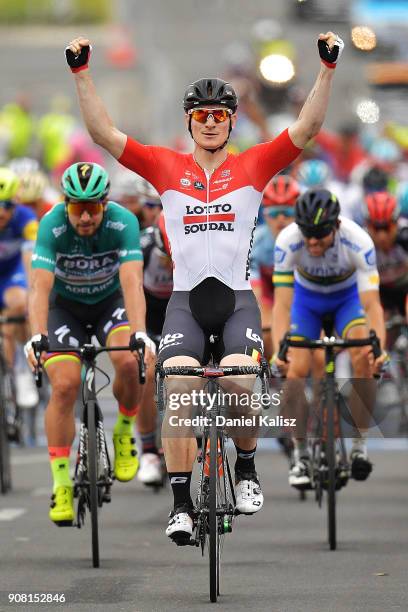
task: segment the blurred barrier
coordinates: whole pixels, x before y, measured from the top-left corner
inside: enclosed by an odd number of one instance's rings
[[[0,24],[19,24],[42,23],[101,23],[110,20],[112,13],[113,3],[108,0],[34,0],[1,0],[0,5]]]

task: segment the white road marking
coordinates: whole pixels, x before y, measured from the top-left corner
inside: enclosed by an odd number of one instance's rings
[[[29,465],[49,462],[48,452],[45,448],[43,454],[29,454],[25,455],[25,454],[17,456],[12,456],[11,460],[11,464],[16,466],[25,465]]]
[[[51,485],[47,487],[38,487],[32,490],[30,494],[33,498],[34,497],[50,496],[51,486]]]
[[[0,521],[12,521],[26,513],[28,511],[24,508],[5,508],[1,510],[0,511]]]

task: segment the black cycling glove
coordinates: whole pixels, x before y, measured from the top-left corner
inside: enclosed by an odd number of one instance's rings
[[[79,72],[88,68],[88,66],[91,54],[92,48],[90,45],[87,45],[82,48],[79,55],[75,55],[68,47],[65,50],[66,59],[69,66],[72,72],[75,73]]]
[[[24,349],[25,356],[28,357],[31,350],[40,353],[49,351],[49,339],[47,335],[41,334],[36,334],[25,344]]]
[[[336,67],[337,62],[343,50],[344,46],[344,42],[338,36],[331,50],[326,41],[319,39],[317,43],[320,57],[322,62],[328,67],[332,69]]]

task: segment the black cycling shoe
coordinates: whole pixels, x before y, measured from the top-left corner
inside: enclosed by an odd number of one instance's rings
[[[352,478],[358,481],[363,481],[367,479],[373,468],[373,465],[367,457],[362,451],[356,451],[351,452],[351,474]]]

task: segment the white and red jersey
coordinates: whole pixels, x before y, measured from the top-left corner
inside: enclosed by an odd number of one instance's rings
[[[251,288],[249,281],[249,259],[262,193],[267,183],[274,175],[287,166],[300,154],[301,150],[292,143],[287,129],[273,141],[257,145],[238,155],[229,154],[224,162],[211,173],[201,168],[196,162],[192,154],[183,154],[162,147],[142,145],[129,137],[119,162],[145,178],[154,185],[161,197],[174,266],[174,291],[190,291],[207,277],[214,277],[234,290],[247,290]]]

